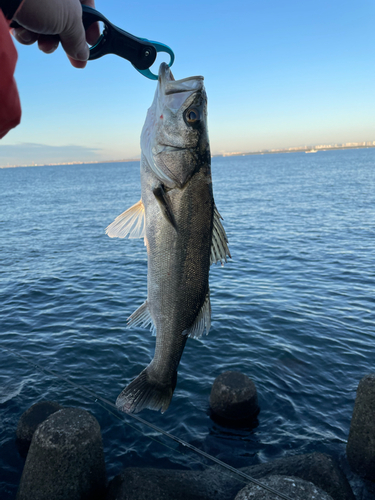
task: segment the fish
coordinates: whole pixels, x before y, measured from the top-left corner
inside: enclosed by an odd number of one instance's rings
[[[127,413],[137,413],[146,408],[164,413],[169,406],[177,383],[177,370],[188,337],[197,338],[210,330],[211,316],[209,281],[210,264],[219,262],[223,265],[230,256],[227,237],[214,201],[212,186],[210,149],[207,124],[207,98],[202,75],[176,80],[167,64],[163,63],[159,66],[158,81],[154,99],[148,111],[141,135],[141,200],[117,217],[107,228],[106,232],[109,237],[130,238],[143,238],[147,251],[148,268],[147,275],[147,299],[128,319],[128,327],[150,327],[156,338],[154,357],[148,366],[121,392],[116,401],[116,407]]]

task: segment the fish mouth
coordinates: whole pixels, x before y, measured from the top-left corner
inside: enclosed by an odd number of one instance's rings
[[[170,68],[167,63],[163,62],[159,68],[159,74],[158,78],[160,86],[163,91],[164,95],[170,95],[178,93],[187,92],[191,92],[191,93],[200,91],[203,87],[204,76],[194,76],[177,80],[174,77]]]
[[[178,147],[164,144],[161,144],[153,148],[153,152],[154,150],[155,154],[166,153],[170,152],[183,151],[191,149],[191,148],[182,147]]]

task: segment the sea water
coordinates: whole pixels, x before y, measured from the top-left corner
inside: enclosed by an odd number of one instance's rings
[[[178,382],[170,407],[164,415],[147,410],[140,416],[235,467],[261,463],[288,455],[317,451],[329,453],[336,457],[344,453],[358,380],[375,369],[375,149],[318,152],[213,158],[212,171],[215,200],[227,232],[232,258],[223,268],[219,264],[211,268],[212,327],[208,336],[187,342],[179,369]],[[139,162],[0,169],[0,497],[4,500],[14,498],[24,463],[15,446],[15,432],[19,416],[37,401],[54,400],[64,406],[87,408],[101,424],[109,480],[127,466],[198,468],[200,458],[113,410],[55,376],[43,372],[3,348],[8,348],[113,402],[119,393],[152,359],[155,340],[147,329],[126,329],[126,319],[146,298],[147,257],[143,241],[111,239],[105,235],[105,228],[115,217],[140,199]],[[226,370],[242,371],[256,383],[260,407],[258,419],[245,429],[229,429],[210,420],[208,400],[214,378]]]

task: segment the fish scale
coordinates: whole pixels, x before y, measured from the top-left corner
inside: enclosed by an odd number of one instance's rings
[[[141,201],[116,218],[106,231],[110,237],[144,237],[148,256],[147,299],[129,318],[129,326],[151,326],[156,335],[155,353],[151,363],[121,392],[115,404],[125,412],[136,413],[146,408],[164,411],[168,408],[177,382],[177,370],[188,336],[197,338],[209,331],[211,311],[209,289],[209,269],[212,262],[225,261],[229,253],[225,231],[214,203],[210,164],[211,160],[207,128],[207,100],[202,77],[194,77],[175,81],[168,65],[164,63],[160,66],[158,84],[153,103],[148,111],[141,137]]]

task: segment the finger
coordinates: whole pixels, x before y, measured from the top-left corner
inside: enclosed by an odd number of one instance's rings
[[[17,41],[22,44],[26,45],[30,45],[34,43],[38,39],[39,35],[38,34],[21,27],[19,28],[14,28],[13,30],[13,34]]]
[[[95,22],[88,27],[86,31],[86,38],[87,42],[91,45],[95,44],[99,38],[101,33],[100,32],[99,23]],[[95,4],[94,0],[81,0],[81,4],[86,5],[90,7],[95,8]]]
[[[82,69],[86,66],[87,62],[88,61],[83,61],[74,59],[72,58],[68,55],[68,58],[73,67],[80,69]]]
[[[95,9],[95,1],[93,0],[80,0],[81,2],[81,4],[86,5],[90,7]]]
[[[59,44],[59,37],[56,35],[40,35],[38,39],[38,48],[42,51],[48,54],[54,52],[57,48]]]
[[[98,40],[101,34],[100,32],[99,23],[95,22],[87,28],[86,33],[86,38],[87,42],[91,45],[94,45]]]
[[[60,37],[61,43],[65,51],[70,58],[81,61],[87,61],[89,54],[89,49],[87,45],[84,27],[82,21],[82,12],[80,3],[78,1],[75,5],[76,12],[72,13],[64,31],[60,32]]]

